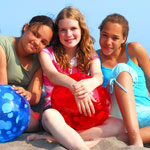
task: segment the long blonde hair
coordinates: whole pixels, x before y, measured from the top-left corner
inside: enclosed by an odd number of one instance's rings
[[[58,33],[58,24],[61,19],[70,18],[78,21],[81,29],[81,40],[78,45],[76,56],[77,60],[77,65],[78,69],[79,69],[83,72],[87,73],[89,69],[91,62],[92,56],[91,54],[95,52],[96,53],[93,46],[94,40],[90,35],[89,30],[88,28],[84,17],[78,9],[72,6],[70,6],[61,10],[57,17],[55,21],[56,28],[55,41],[53,47],[53,48],[55,55],[57,61],[62,69],[64,70],[67,68],[71,68],[70,61],[67,54],[66,53],[64,48],[62,44],[60,43]]]

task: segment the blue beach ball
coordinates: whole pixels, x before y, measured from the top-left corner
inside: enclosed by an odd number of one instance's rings
[[[27,100],[22,96],[14,91],[11,86],[7,85],[0,85],[0,143],[5,142],[12,140],[22,134],[28,126],[30,118],[30,106]]]

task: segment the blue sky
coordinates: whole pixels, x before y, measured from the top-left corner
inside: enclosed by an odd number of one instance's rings
[[[33,16],[38,15],[47,15],[55,19],[59,11],[64,7],[72,5],[77,7],[82,13],[85,17],[91,34],[96,40],[95,46],[94,44],[95,49],[99,49],[99,32],[98,27],[103,19],[109,14],[114,13],[119,13],[125,16],[129,23],[130,28],[129,33],[128,42],[136,41],[142,44],[146,49],[150,57],[150,15],[150,0],[2,0],[0,6],[0,34],[5,35],[20,36],[22,26],[30,20]]]

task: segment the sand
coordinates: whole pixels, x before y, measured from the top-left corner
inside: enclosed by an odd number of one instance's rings
[[[26,141],[26,137],[31,134],[29,133],[24,133],[18,137],[14,140],[10,142],[5,143],[1,143],[0,146],[0,150],[67,150],[64,147],[57,143],[48,141],[47,140],[39,139],[41,140],[32,141],[30,142]],[[145,147],[141,148],[143,147],[134,146],[130,146],[123,142],[118,140],[114,137],[108,137],[110,138],[105,138],[100,141],[97,145],[92,148],[92,150],[148,150],[148,149],[150,150],[150,144],[145,145]]]

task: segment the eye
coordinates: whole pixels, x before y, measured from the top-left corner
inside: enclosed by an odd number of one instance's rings
[[[115,41],[119,39],[118,37],[113,37],[112,39]]]
[[[44,41],[41,41],[43,45],[47,46],[46,45],[48,44]]]
[[[41,40],[41,43],[45,46],[49,45],[48,44],[48,41],[46,40]]]
[[[103,34],[105,33],[101,34],[101,36],[106,37],[107,37],[107,34]]]
[[[62,29],[59,29],[60,32],[66,32],[66,29],[60,28]]]
[[[32,31],[33,35],[36,37],[38,37],[38,33],[36,31]]]
[[[73,31],[77,29],[76,27],[72,27],[71,30]]]

